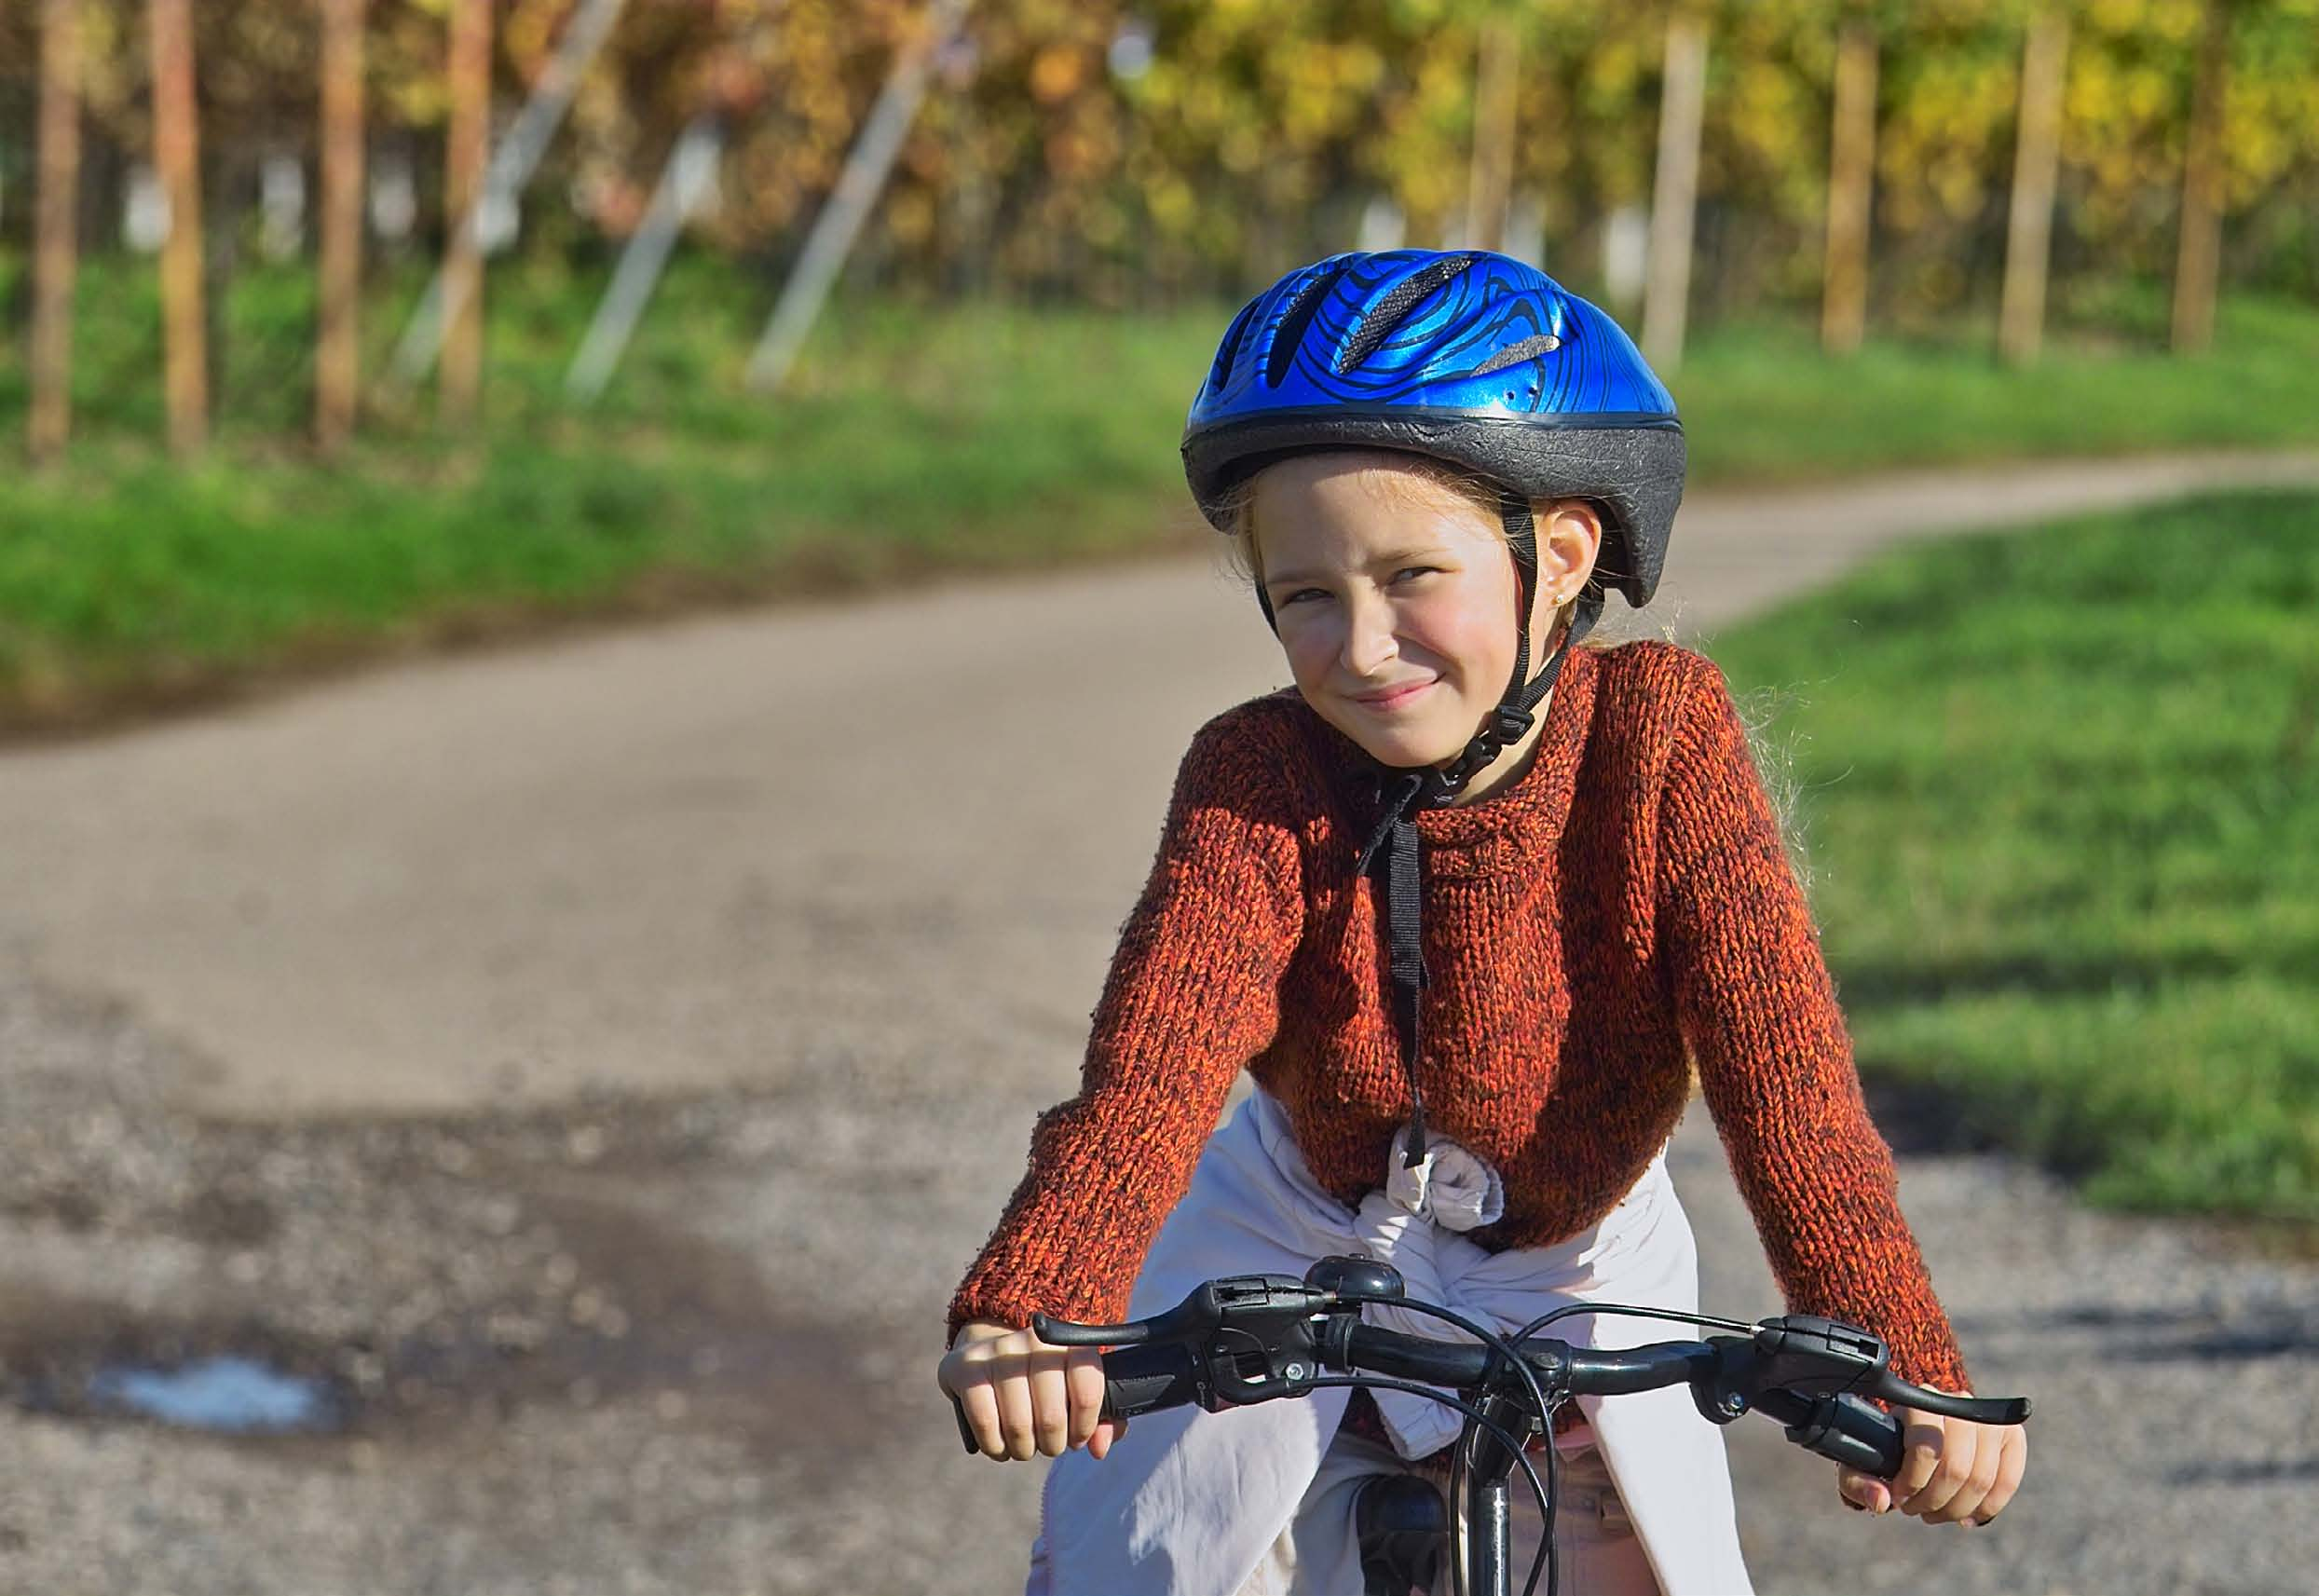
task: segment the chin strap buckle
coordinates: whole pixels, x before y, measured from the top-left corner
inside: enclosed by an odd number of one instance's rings
[[[1463,790],[1474,769],[1479,767],[1470,759],[1470,748],[1467,755],[1447,769],[1431,770],[1426,772],[1420,794],[1420,800],[1424,807],[1436,809],[1449,806]]]
[[[1532,711],[1502,702],[1494,711],[1491,730],[1498,746],[1503,747],[1514,743],[1529,733],[1536,722]]]
[[[1457,757],[1446,767],[1426,772],[1423,800],[1428,808],[1447,807],[1463,792],[1473,777],[1491,763],[1501,748],[1495,726],[1485,729],[1472,739]]]

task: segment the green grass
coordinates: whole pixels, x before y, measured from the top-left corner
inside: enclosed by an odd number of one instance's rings
[[[466,436],[444,436],[423,400],[375,403],[357,449],[334,464],[315,460],[300,442],[309,401],[310,275],[298,267],[241,267],[215,313],[216,442],[203,464],[182,471],[160,456],[158,311],[150,264],[99,258],[83,274],[75,348],[75,447],[63,466],[34,477],[21,468],[22,341],[0,345],[0,727],[69,719],[300,662],[406,642],[724,596],[773,597],[900,580],[928,571],[1000,567],[1199,544],[1206,535],[1183,494],[1174,443],[1227,307],[1132,316],[987,303],[934,307],[839,300],[824,317],[789,395],[769,402],[746,392],[741,372],[771,295],[770,281],[696,257],[672,271],[609,394],[584,413],[563,401],[562,377],[606,275],[543,256],[495,271],[484,423]],[[1876,345],[1855,362],[1826,361],[1802,334],[1772,325],[1710,332],[1677,381],[1700,484],[1773,481],[1941,461],[2203,443],[2319,443],[2319,312],[2275,303],[2230,305],[2213,358],[2176,362],[2148,348],[2148,294],[2105,313],[2125,345],[2057,353],[2033,378],[1999,372],[1973,338]],[[366,320],[365,371],[378,375],[425,271],[407,261],[379,269]],[[0,305],[22,305],[22,260],[0,255]]]
[[[680,278],[621,384],[593,414],[575,415],[561,401],[561,376],[594,285],[524,281],[509,287],[493,322],[489,425],[472,440],[439,436],[422,410],[377,417],[356,450],[334,465],[312,459],[294,439],[307,402],[304,303],[285,281],[256,285],[227,319],[218,446],[194,470],[175,468],[152,444],[154,397],[115,378],[158,354],[124,355],[145,323],[105,321],[81,365],[80,443],[61,471],[0,473],[0,719],[41,722],[218,681],[252,667],[403,637],[456,634],[634,607],[876,584],[912,575],[1150,549],[1203,536],[1181,490],[1171,441],[1182,408],[1168,354],[1192,325],[975,306],[941,317],[878,305],[840,307],[826,322],[791,396],[772,405],[745,395],[739,373],[763,297],[738,278]],[[22,402],[20,368],[0,367],[0,419],[14,428]],[[381,371],[399,316],[379,313],[369,370]]]
[[[1695,480],[1711,484],[1850,474],[1890,467],[2215,446],[2252,447],[2319,443],[2319,312],[2277,301],[2230,305],[2212,355],[2176,360],[2155,338],[2139,335],[2135,307],[2121,307],[2112,320],[2125,332],[2065,343],[2029,375],[2010,372],[1989,358],[1986,328],[1974,324],[1948,342],[1873,342],[1848,361],[1823,358],[1805,330],[1768,324],[1726,328],[1705,337],[1672,384],[1685,420]]]
[[[1864,1072],[1913,1084],[1912,1102],[1941,1101],[1971,1130],[2077,1174],[2094,1201],[2125,1207],[2319,1220],[2319,495],[2238,496],[1909,549],[1721,639],[1715,652],[1739,689],[1776,707],[1768,745],[1794,761],[1824,936]]]

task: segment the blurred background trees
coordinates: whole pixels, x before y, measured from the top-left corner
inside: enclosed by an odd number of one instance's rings
[[[1354,245],[1364,217],[1390,217],[1412,244],[1465,239],[1481,34],[1495,28],[1516,52],[1512,207],[1557,275],[1615,298],[1616,236],[1650,200],[1667,6],[1552,0],[1497,7],[1439,0],[983,0],[938,60],[932,91],[851,268],[857,281],[927,293],[981,290],[1119,307],[1245,292],[1297,260]],[[1876,34],[1871,315],[1883,326],[1932,326],[1965,307],[1994,308],[2001,280],[2025,36],[2036,0],[1722,0],[1699,6],[1711,41],[1692,295],[1698,317],[1818,302],[1823,266],[1837,42],[1848,19]],[[895,56],[926,11],[911,0],[631,0],[522,211],[525,247],[587,257],[612,250],[640,220],[661,166],[688,121],[711,104],[739,106],[715,202],[692,225],[698,244],[776,270],[793,254]],[[2174,273],[2202,31],[2212,4],[2229,19],[2217,173],[2226,285],[2319,293],[2319,0],[2081,0],[2070,7],[2053,252],[2055,285],[2079,290]],[[249,252],[309,248],[318,161],[319,27],[309,0],[242,0],[195,8],[211,270],[226,271]],[[441,239],[449,0],[375,0],[367,53],[370,229],[389,256]],[[92,252],[136,240],[155,184],[143,0],[83,0],[82,240]],[[30,247],[40,5],[16,0],[0,8],[0,250]],[[552,49],[571,0],[498,0],[491,43],[498,123],[502,129]]]

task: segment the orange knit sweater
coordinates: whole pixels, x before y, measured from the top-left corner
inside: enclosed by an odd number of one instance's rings
[[[1896,1199],[1892,1157],[1869,1118],[1814,927],[1721,674],[1704,658],[1661,642],[1575,651],[1554,691],[1533,766],[1513,784],[1476,803],[1422,813],[1426,1054],[1419,1065],[1430,1125],[1492,1163],[1505,1177],[1506,1216],[1471,1238],[1492,1248],[1553,1244],[1601,1220],[1630,1188],[1678,1124],[1696,1071],[1789,1308],[1859,1322],[1887,1338],[1903,1378],[1965,1390],[1961,1358]],[[1040,1117],[1027,1175],[953,1300],[948,1317],[1025,1325],[1034,1310],[1083,1320],[1117,1320],[1153,1235],[1178,1199],[1242,1067],[1284,1105],[1316,1180],[1350,1206],[1377,1185],[1410,1106],[1391,1013],[1378,907],[1354,860],[1376,813],[1373,769],[1357,746],[1286,690],[1236,706],[1202,728],[1182,763],[1153,870],[1123,934],[1094,1020],[1080,1095]]]

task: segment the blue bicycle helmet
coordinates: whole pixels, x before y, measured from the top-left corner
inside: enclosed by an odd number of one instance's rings
[[[1225,531],[1230,490],[1256,470],[1288,455],[1329,448],[1378,448],[1420,454],[1463,466],[1494,480],[1521,585],[1514,670],[1499,705],[1460,756],[1444,767],[1385,772],[1378,825],[1358,856],[1363,874],[1384,850],[1385,915],[1398,1031],[1414,1109],[1406,1147],[1412,1165],[1425,1156],[1424,1106],[1416,1065],[1422,1050],[1419,841],[1412,812],[1453,802],[1472,776],[1529,730],[1570,649],[1597,621],[1609,585],[1640,608],[1655,593],[1684,482],[1685,443],[1673,401],[1626,334],[1604,313],[1529,265],[1495,252],[1407,251],[1338,253],[1290,273],[1246,305],[1231,323],[1188,416],[1181,445],[1188,483],[1206,517]],[[1531,499],[1582,497],[1602,508],[1605,537],[1594,569],[1554,654],[1528,678],[1528,621],[1535,592],[1536,557]],[[1256,594],[1269,622],[1273,612],[1261,586]]]
[[[1232,321],[1188,416],[1181,445],[1189,485],[1206,515],[1222,530],[1221,500],[1238,480],[1282,454],[1326,447],[1379,447],[1425,454],[1475,470],[1530,498],[1586,497],[1604,507],[1608,539],[1597,566],[1637,608],[1650,601],[1658,580],[1685,471],[1685,440],[1673,401],[1628,336],[1606,314],[1527,264],[1490,252],[1401,251],[1338,254],[1293,271],[1249,302]]]

